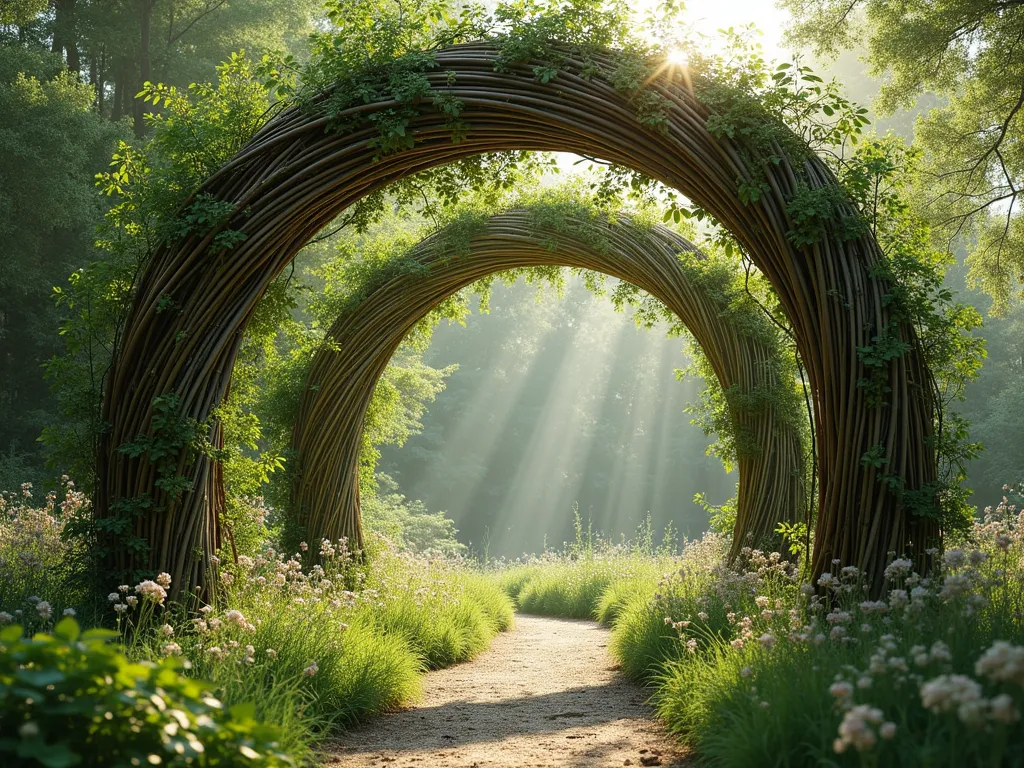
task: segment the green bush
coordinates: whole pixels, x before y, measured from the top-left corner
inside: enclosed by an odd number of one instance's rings
[[[81,634],[76,620],[66,617],[55,627],[53,635],[38,634],[27,640],[20,625],[7,626],[0,634],[0,753],[19,765],[58,768],[75,765],[116,766],[148,765],[187,766],[293,765],[292,761],[279,751],[279,730],[255,721],[252,706],[239,705],[226,709],[208,693],[210,685],[179,674],[181,663],[168,659],[158,662],[131,662],[117,645],[107,642],[117,633],[93,629]]]

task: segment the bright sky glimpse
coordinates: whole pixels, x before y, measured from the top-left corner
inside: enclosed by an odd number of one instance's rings
[[[787,55],[781,47],[781,42],[784,26],[789,17],[788,13],[777,8],[772,0],[689,0],[686,4],[685,16],[698,32],[711,37],[716,37],[717,30],[735,26],[741,26],[752,22],[764,33],[760,41],[770,59]],[[650,0],[644,0],[643,5],[651,5]]]

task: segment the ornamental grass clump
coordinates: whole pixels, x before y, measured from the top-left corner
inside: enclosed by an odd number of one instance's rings
[[[460,561],[438,555],[423,557],[400,551],[387,542],[381,542],[373,554],[374,567],[366,581],[366,591],[378,598],[369,619],[382,634],[402,637],[428,668],[433,669],[468,660],[486,648],[493,636],[511,625],[513,611],[511,601],[479,577],[472,575]]]
[[[935,565],[925,574],[917,573],[911,560],[892,556],[885,573],[887,587],[881,599],[869,600],[866,580],[857,569],[837,562],[813,584],[798,586],[795,575],[771,564],[773,556],[753,553],[747,567],[726,578],[717,577],[697,591],[680,581],[666,592],[701,610],[666,614],[663,618],[678,634],[676,660],[666,663],[655,680],[657,710],[669,727],[713,765],[754,765],[771,755],[776,764],[797,765],[947,766],[1024,764],[1024,732],[1019,725],[1024,701],[1024,516],[1007,500],[975,522],[967,545],[929,553]],[[635,651],[635,647],[620,646],[619,653]]]
[[[625,593],[603,600],[607,590],[614,585],[640,585],[653,583],[673,559],[668,550],[657,554],[652,547],[642,548],[634,544],[615,545],[602,541],[588,547],[577,541],[577,545],[568,545],[561,551],[547,551],[543,555],[525,558],[496,574],[497,583],[514,599],[519,610],[533,614],[585,619],[598,619],[607,624],[618,611],[620,598],[624,599]]]
[[[714,627],[705,596],[710,589],[716,574],[723,571],[721,566],[729,550],[729,537],[709,531],[700,539],[685,544],[679,558],[655,580],[644,585],[634,582],[614,584],[605,593],[602,602],[609,602],[619,594],[622,600],[612,627],[611,650],[627,675],[637,681],[647,683],[660,672],[665,662],[676,658],[685,650],[679,641],[676,624],[691,615],[709,627]],[[714,621],[724,620],[724,612],[715,613]]]
[[[304,543],[290,557],[268,546],[254,556],[241,556],[230,562],[212,558],[217,577],[212,603],[183,605],[164,602],[170,585],[167,573],[132,587],[123,585],[109,596],[116,622],[131,653],[148,658],[180,656],[190,660],[194,673],[212,681],[225,702],[253,701],[259,718],[282,725],[290,754],[308,755],[318,737],[333,725],[347,726],[403,705],[418,696],[422,671],[466,660],[485,648],[494,634],[511,626],[511,600],[460,560],[433,555],[415,555],[398,550],[383,538],[369,537],[368,550],[359,558],[344,539],[319,543],[317,564],[305,565],[311,549]]]

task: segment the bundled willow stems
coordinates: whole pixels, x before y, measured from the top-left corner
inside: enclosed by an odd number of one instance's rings
[[[327,117],[307,108],[288,108],[264,126],[242,151],[204,184],[200,193],[235,204],[236,214],[221,226],[246,235],[230,250],[217,250],[214,232],[190,234],[160,246],[142,276],[106,392],[103,415],[110,425],[100,453],[96,517],[129,517],[129,535],[145,541],[150,549],[140,552],[126,538],[113,538],[112,570],[157,569],[170,573],[173,584],[190,588],[205,581],[209,558],[219,545],[218,510],[224,499],[220,470],[213,458],[182,448],[177,473],[190,481],[191,491],[169,498],[149,458],[118,453],[119,446],[152,429],[154,397],[175,392],[182,416],[204,421],[225,396],[244,329],[266,287],[307,242],[350,204],[406,175],[471,155],[508,150],[566,151],[596,157],[634,169],[674,188],[708,210],[736,238],[777,291],[793,329],[812,390],[821,487],[812,562],[815,576],[836,561],[861,568],[879,590],[890,551],[920,555],[940,534],[936,520],[907,514],[904,491],[925,488],[937,475],[931,436],[935,405],[928,387],[928,372],[912,328],[902,324],[891,331],[909,350],[888,362],[885,404],[878,406],[858,382],[868,376],[856,352],[890,325],[889,288],[874,272],[883,256],[869,232],[852,239],[828,232],[816,245],[798,249],[791,244],[787,202],[801,187],[820,188],[837,184],[825,166],[810,156],[765,166],[766,189],[754,203],[741,200],[739,183],[753,176],[737,146],[708,132],[708,111],[680,79],[653,79],[648,88],[667,100],[666,120],[657,129],[641,125],[633,102],[613,87],[605,74],[614,71],[615,52],[591,58],[584,78],[582,62],[569,59],[553,80],[540,83],[529,60],[497,72],[498,51],[492,43],[480,42],[437,51],[435,68],[424,73],[433,88],[461,101],[467,134],[455,144],[447,117],[426,102],[407,128],[416,140],[414,148],[378,157],[378,127],[370,117],[399,105],[387,99],[353,107],[343,115]],[[862,461],[864,454],[881,451],[886,463]],[[328,130],[343,119],[344,131]]]
[[[567,266],[609,274],[645,290],[678,316],[699,343],[724,390],[734,392],[738,401],[793,385],[779,380],[771,357],[775,351],[753,335],[746,335],[728,320],[728,301],[689,279],[681,263],[703,261],[706,257],[686,240],[665,227],[640,228],[622,214],[614,219],[562,218],[556,228],[539,225],[529,210],[515,210],[490,217],[467,245],[456,242],[444,230],[423,241],[403,257],[407,270],[375,287],[363,300],[340,316],[327,334],[327,343],[314,358],[293,432],[293,446],[298,465],[292,505],[309,540],[348,538],[360,541],[359,460],[365,415],[378,380],[404,337],[434,308],[461,289],[498,271],[539,266]],[[771,537],[779,522],[795,523],[804,508],[804,465],[799,428],[782,417],[770,402],[758,408],[732,407],[734,431],[744,434],[757,449],[739,452],[737,514],[733,553],[746,543]]]

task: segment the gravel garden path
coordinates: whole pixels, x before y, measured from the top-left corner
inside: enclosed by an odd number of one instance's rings
[[[470,662],[427,674],[423,699],[418,705],[378,719],[343,735],[330,749],[324,765],[345,768],[514,768],[530,767],[687,766],[686,754],[654,720],[645,693],[619,673],[607,649],[609,632],[594,622],[517,615],[514,629],[498,636],[488,650]]]

